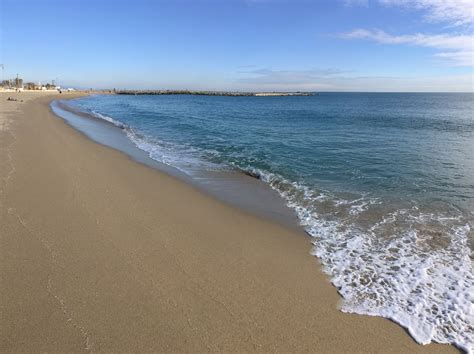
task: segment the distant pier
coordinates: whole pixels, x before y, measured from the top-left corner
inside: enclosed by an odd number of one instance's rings
[[[260,97],[269,96],[311,96],[315,93],[307,92],[243,92],[221,91],[204,91],[182,90],[116,90],[115,93],[121,95],[193,95],[216,96],[262,96]]]

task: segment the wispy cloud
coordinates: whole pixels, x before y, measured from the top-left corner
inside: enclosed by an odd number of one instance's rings
[[[392,35],[380,30],[357,29],[350,32],[341,34],[340,37],[344,39],[358,39],[369,40],[384,44],[405,44],[425,47],[439,49],[445,51],[434,55],[437,57],[447,59],[451,64],[459,66],[473,66],[474,50],[474,36],[470,35],[441,34],[429,35],[419,33],[406,35]]]
[[[237,66],[238,69],[253,68],[257,67],[257,65],[251,64],[247,65],[243,65]]]
[[[460,51],[456,52],[442,52],[435,54],[435,57],[440,58],[451,63],[452,63],[453,66],[469,66],[474,67],[474,52],[472,51]]]
[[[459,33],[437,34],[431,35],[418,33],[414,34],[396,35],[389,34],[381,30],[377,30],[357,29],[343,34],[339,37],[347,39],[361,39],[374,41],[378,43],[397,45],[395,44],[404,44],[438,49],[441,51],[433,56],[442,60],[448,64],[454,66],[463,66],[474,67],[474,37],[472,34],[472,26],[474,26],[474,0],[372,0],[386,6],[397,7],[424,12],[423,18],[430,22],[434,22],[445,23],[448,27],[455,28]],[[353,5],[357,5],[358,0],[351,1],[347,0]],[[361,5],[366,6],[365,1]]]
[[[342,34],[341,37],[347,39],[366,39],[375,41],[379,43],[390,44],[409,44],[427,47],[442,49],[467,50],[471,50],[474,42],[474,36],[468,35],[453,35],[445,34],[433,35],[419,34],[421,33],[406,35],[392,35],[380,30],[375,30],[357,29],[350,32]]]
[[[444,22],[454,26],[474,25],[474,0],[379,0],[379,3],[390,6],[399,6],[419,10],[423,10],[426,12],[425,17],[428,20],[434,22]]]
[[[403,77],[385,76],[357,76],[352,72],[342,71],[335,69],[305,70],[283,70],[260,69],[249,71],[238,71],[238,76],[231,85],[241,90],[256,91],[260,90],[281,91],[346,91],[413,92],[470,92],[474,90],[472,78],[469,74],[450,76]]]
[[[238,71],[238,74],[243,75],[239,79],[239,81],[250,83],[255,83],[269,85],[277,84],[280,85],[305,84],[318,82],[321,78],[335,76],[348,72],[336,69],[329,68],[327,69],[297,70],[283,70],[261,69],[242,71]]]
[[[343,0],[343,4],[348,7],[359,6],[363,6],[367,7],[369,4],[368,0]]]

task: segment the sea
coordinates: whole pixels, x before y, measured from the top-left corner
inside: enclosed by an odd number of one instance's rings
[[[450,343],[467,352],[474,352],[474,279],[472,254],[474,235],[474,93],[319,93],[311,96],[265,97],[237,97],[181,95],[95,95],[78,99],[54,103],[53,110],[65,117],[64,111],[80,113],[83,119],[105,122],[120,133],[132,145],[153,160],[178,170],[192,179],[203,174],[240,173],[254,177],[273,190],[292,212],[299,224],[308,234],[313,245],[308,251],[318,258],[342,298],[341,311],[388,318],[403,326],[418,343]]]

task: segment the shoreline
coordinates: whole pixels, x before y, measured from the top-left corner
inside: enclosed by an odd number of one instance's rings
[[[218,171],[194,170],[191,174],[181,170],[175,166],[158,161],[149,156],[148,152],[140,148],[127,136],[126,127],[116,124],[70,106],[62,100],[53,100],[50,105],[53,113],[90,139],[102,145],[110,147],[123,153],[133,160],[168,174],[189,184],[225,203],[250,213],[270,220],[307,236],[306,230],[301,226],[294,210],[288,207],[283,198],[266,183],[256,176],[242,170],[222,170]]]
[[[16,97],[25,98],[25,102],[12,102],[16,110],[1,114],[15,120],[2,130],[2,190],[1,210],[4,230],[2,238],[2,317],[1,350],[47,350],[76,351],[81,350],[278,351],[313,351],[444,352],[457,349],[451,346],[434,344],[423,346],[416,344],[402,328],[386,319],[341,313],[338,309],[339,296],[310,253],[310,242],[292,231],[223,203],[178,179],[129,159],[122,153],[87,139],[51,112],[48,106],[51,100],[66,97],[57,95],[38,97],[8,93]],[[27,339],[22,333],[31,333]],[[0,94],[3,102],[7,95]]]

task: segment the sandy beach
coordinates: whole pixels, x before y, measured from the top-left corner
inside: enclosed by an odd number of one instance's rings
[[[226,204],[169,175],[133,161],[123,154],[89,140],[51,112],[49,104],[53,99],[78,96],[82,93],[0,93],[0,272],[1,276],[0,327],[0,352],[156,351],[203,352],[213,351],[228,352],[457,352],[454,347],[446,345],[419,346],[398,324],[381,318],[347,314],[338,311],[339,296],[312,256],[310,240],[300,233]],[[6,101],[8,96],[24,100],[14,102]]]

